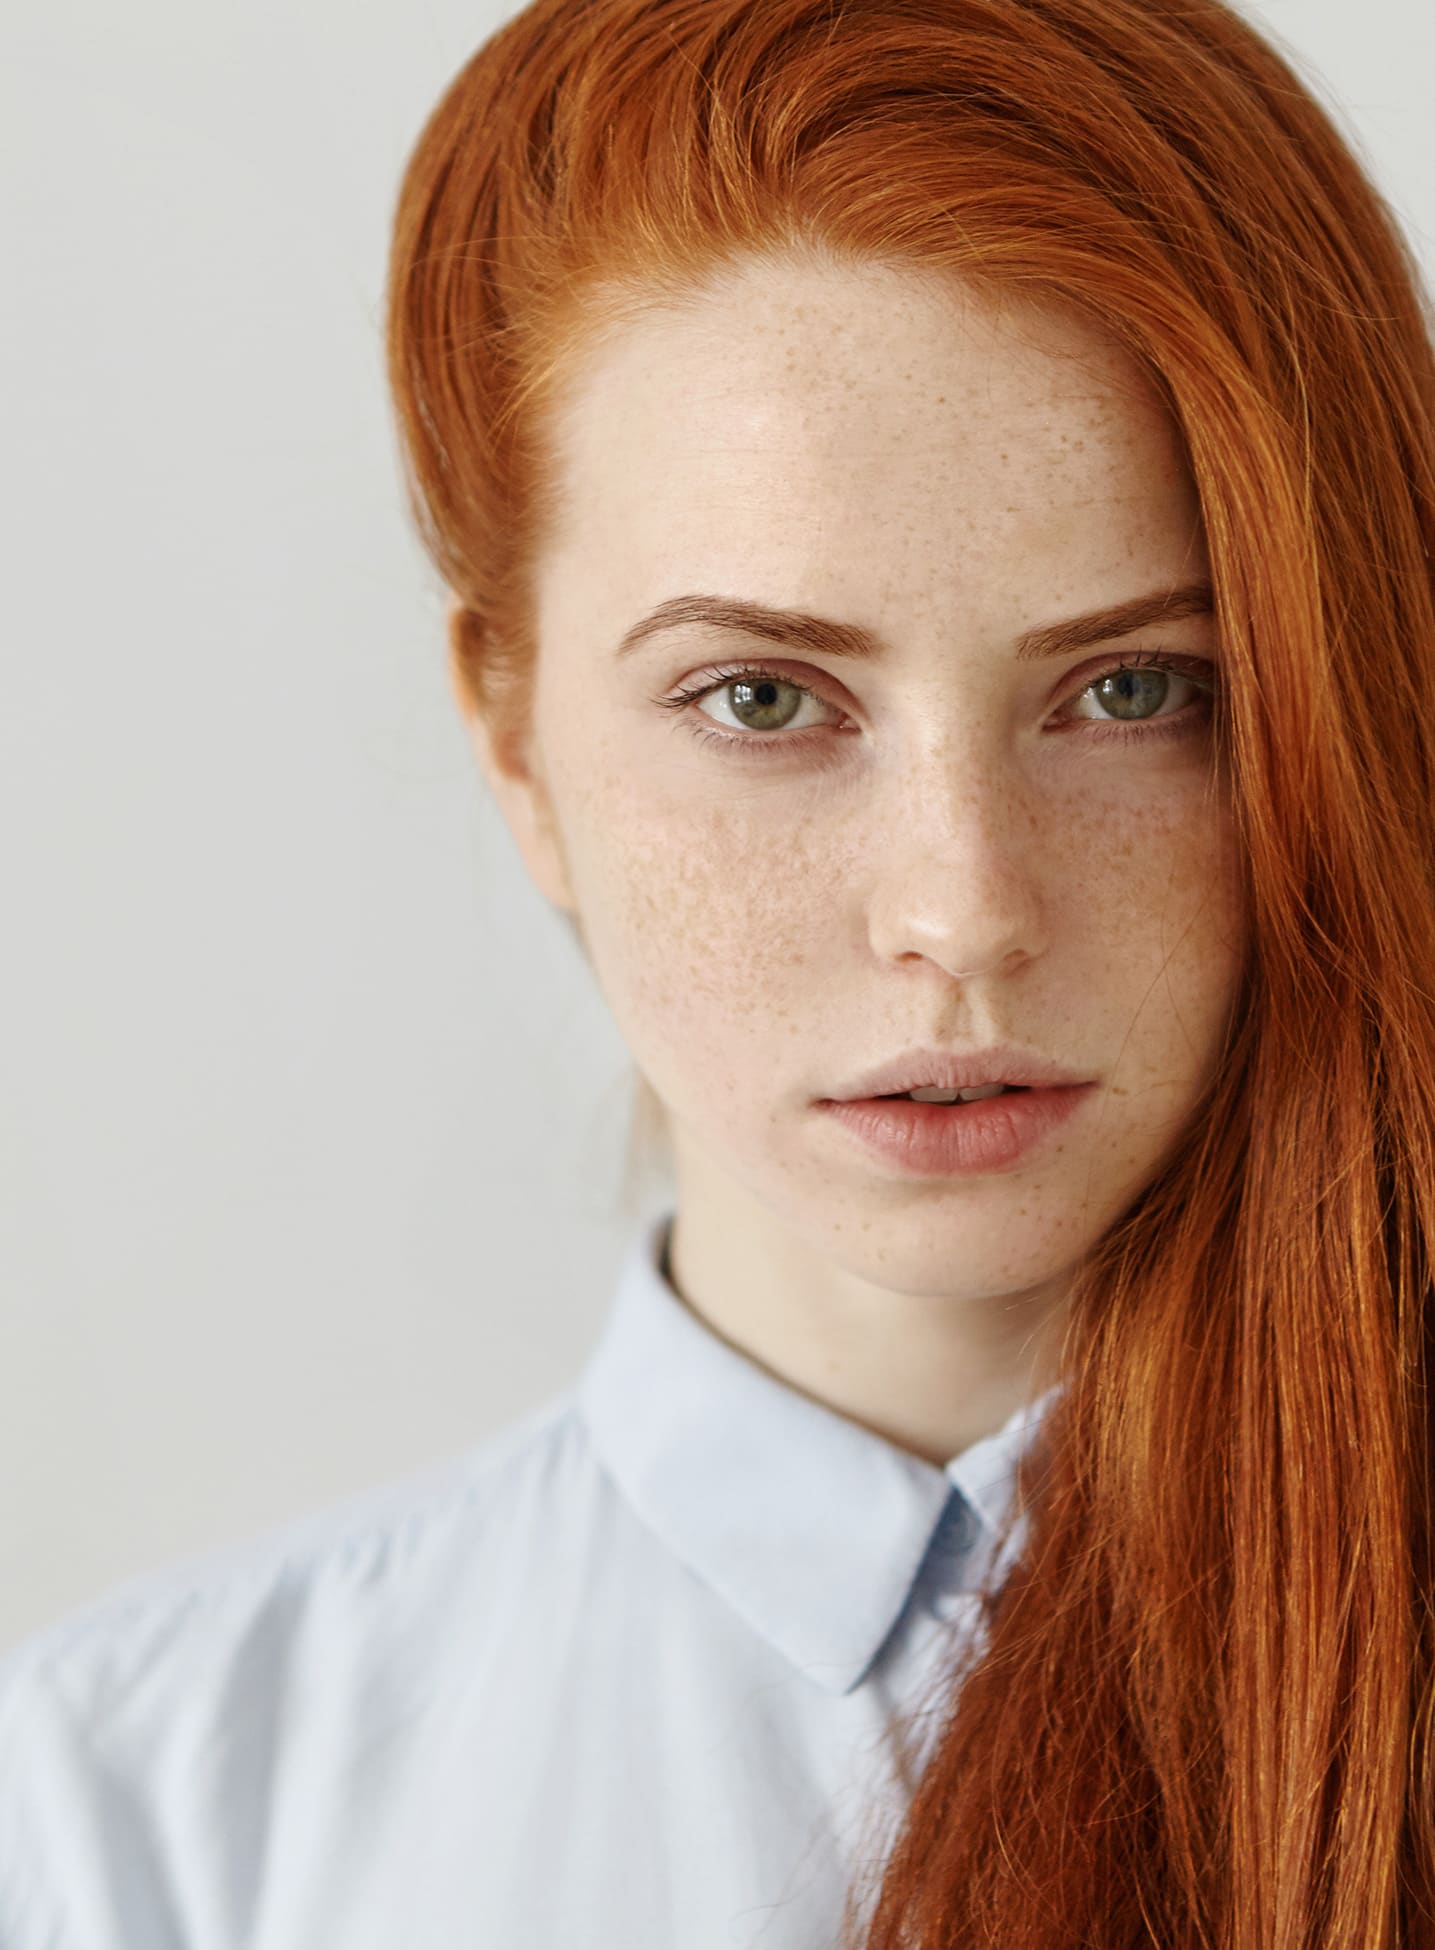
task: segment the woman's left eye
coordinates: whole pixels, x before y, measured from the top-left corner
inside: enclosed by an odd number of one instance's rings
[[[1218,682],[1215,666],[1207,659],[1155,652],[1131,656],[1088,679],[1069,699],[1060,729],[1066,731],[1083,722],[1096,725],[1095,736],[1105,740],[1151,739],[1184,734],[1208,723]],[[700,740],[756,751],[790,751],[812,730],[822,730],[822,724],[797,727],[796,735],[788,735],[806,700],[829,709],[815,690],[777,671],[740,665],[713,674],[703,683],[651,701],[662,708],[685,713],[716,694],[732,692],[737,729],[723,729],[703,712],[704,724],[689,727]],[[1178,694],[1182,687],[1197,694],[1194,711],[1189,699],[1181,710],[1157,716],[1171,696],[1173,677]],[[1087,697],[1108,717],[1071,710]]]

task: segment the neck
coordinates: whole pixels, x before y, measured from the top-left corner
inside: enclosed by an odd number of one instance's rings
[[[741,1224],[714,1202],[681,1202],[666,1241],[662,1271],[678,1298],[714,1332],[777,1378],[905,1451],[940,1468],[1056,1382],[1067,1282],[1016,1292],[935,1285],[919,1254],[907,1261],[903,1286],[878,1285],[835,1253],[825,1258],[764,1211],[743,1213]]]

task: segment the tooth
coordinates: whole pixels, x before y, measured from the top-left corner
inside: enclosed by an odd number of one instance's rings
[[[1003,1084],[996,1083],[959,1090],[943,1089],[935,1087],[918,1088],[902,1094],[911,1100],[949,1104],[959,1101],[970,1102],[990,1098],[1002,1093],[1009,1087]]]

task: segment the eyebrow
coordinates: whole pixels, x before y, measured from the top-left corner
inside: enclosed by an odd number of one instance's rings
[[[761,603],[693,594],[665,600],[631,627],[619,643],[615,656],[622,658],[659,632],[695,625],[736,632],[838,658],[875,659],[889,654],[883,638],[860,626]],[[1156,592],[1023,633],[1016,641],[1015,657],[1022,661],[1065,655],[1098,642],[1124,636],[1154,624],[1213,612],[1213,589],[1209,581],[1198,581],[1167,592]]]

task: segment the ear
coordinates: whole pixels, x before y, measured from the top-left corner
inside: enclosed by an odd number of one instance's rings
[[[449,680],[484,777],[537,888],[556,908],[576,916],[576,908],[558,826],[542,775],[530,751],[518,749],[511,738],[499,738],[469,686],[462,654],[465,608],[455,597],[450,603],[447,619]]]

